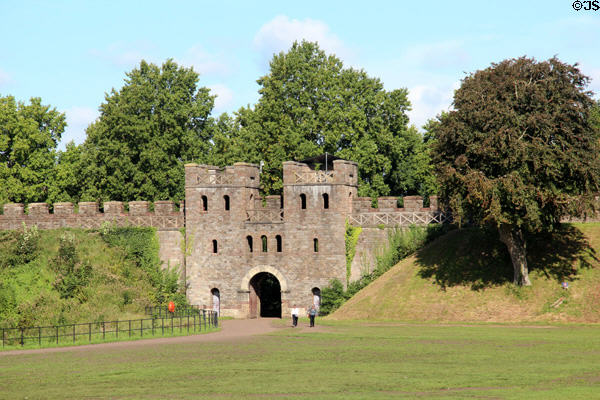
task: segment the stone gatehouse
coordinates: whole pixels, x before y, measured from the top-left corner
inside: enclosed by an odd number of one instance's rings
[[[177,212],[170,201],[156,201],[152,212],[147,201],[129,202],[127,213],[122,202],[104,202],[102,213],[97,203],[79,203],[76,209],[72,203],[55,203],[51,214],[46,203],[29,203],[26,214],[23,204],[5,204],[0,220],[0,229],[19,229],[23,223],[45,229],[64,227],[98,228],[106,221],[119,226],[151,226],[156,227],[160,244],[160,256],[165,265],[180,266],[190,303],[219,309],[221,315],[234,317],[287,316],[290,307],[296,305],[302,310],[320,299],[320,291],[334,277],[342,282],[359,277],[365,258],[385,237],[385,227],[444,222],[445,216],[437,209],[437,197],[430,197],[430,208],[424,208],[421,197],[403,197],[403,208],[398,208],[396,197],[377,198],[377,208],[373,208],[371,198],[357,198],[358,170],[355,162],[323,156],[300,162],[283,162],[283,196],[260,197],[259,165],[239,163],[223,168],[207,165],[185,164],[185,201]],[[345,245],[345,223],[364,226],[350,272],[346,268]]]

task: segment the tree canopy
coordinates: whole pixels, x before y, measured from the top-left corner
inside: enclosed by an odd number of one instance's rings
[[[43,105],[40,98],[32,98],[29,104],[18,102],[12,96],[0,97],[0,186],[2,190],[0,194],[0,203],[9,202],[41,202],[47,199],[50,186],[52,185],[57,145],[66,126],[65,115],[47,105]]]
[[[193,160],[203,162],[208,156],[212,131],[210,115],[214,101],[207,88],[198,86],[199,75],[191,69],[181,67],[171,60],[167,60],[161,67],[142,61],[139,67],[128,73],[124,85],[119,91],[113,90],[105,96],[105,101],[100,107],[100,118],[87,129],[87,137],[81,157],[85,166],[83,173],[84,187],[82,199],[89,200],[182,200],[184,193],[184,163]]]
[[[530,285],[526,257],[526,241],[528,233],[550,230],[566,215],[579,216],[594,205],[594,196],[600,188],[600,155],[599,131],[591,114],[594,104],[590,92],[586,91],[588,80],[575,65],[568,65],[555,58],[542,62],[524,57],[504,61],[466,76],[454,97],[454,110],[440,116],[430,129],[434,136],[433,161],[440,183],[442,200],[451,208],[457,221],[481,224],[492,224],[498,227],[501,240],[507,245],[515,270],[514,283]]]
[[[264,192],[268,194],[280,192],[282,185],[282,161],[299,160],[327,152],[359,163],[359,194],[375,196],[392,194],[428,194],[432,191],[429,167],[428,155],[424,151],[420,134],[414,129],[409,128],[407,112],[411,109],[406,89],[386,91],[379,79],[370,77],[363,71],[344,67],[342,62],[333,55],[327,55],[313,42],[294,43],[287,53],[282,52],[272,58],[269,74],[258,79],[260,99],[254,108],[242,108],[238,113],[229,135],[220,133],[218,157],[215,162],[222,165],[237,161],[265,162],[261,179]]]

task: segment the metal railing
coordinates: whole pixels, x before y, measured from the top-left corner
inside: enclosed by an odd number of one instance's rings
[[[145,319],[109,321],[94,322],[49,326],[40,326],[24,328],[1,328],[2,347],[11,346],[25,346],[26,344],[51,345],[100,342],[108,340],[116,340],[120,338],[145,337],[151,337],[159,334],[161,336],[205,331],[209,329],[218,327],[218,316],[216,312],[209,310],[203,310],[195,309],[195,312],[190,312],[186,314],[161,316],[155,316]]]
[[[145,307],[145,315],[156,317],[186,316],[201,313],[213,312],[215,311],[204,309],[197,305],[188,305],[184,306],[176,306],[173,313],[168,310],[168,306],[149,306]]]

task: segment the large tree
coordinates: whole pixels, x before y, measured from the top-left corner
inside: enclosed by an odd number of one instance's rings
[[[83,162],[87,167],[83,174],[85,189],[82,200],[159,200],[163,199],[182,200],[184,195],[184,163],[192,161],[205,162],[208,156],[212,131],[210,115],[214,101],[207,88],[198,86],[199,75],[191,69],[179,66],[169,59],[161,67],[142,61],[139,67],[128,73],[124,85],[119,91],[113,90],[105,96],[105,101],[100,107],[100,118],[88,128],[82,156]]]
[[[40,98],[32,98],[29,104],[18,102],[12,96],[0,97],[0,203],[9,202],[42,202],[47,200],[49,188],[52,184],[56,155],[56,147],[66,126],[65,115],[47,105],[43,105]]]
[[[422,138],[417,131],[408,127],[407,111],[411,108],[406,89],[386,91],[379,79],[370,77],[363,71],[344,67],[342,62],[334,56],[325,54],[316,43],[302,41],[273,57],[268,74],[258,79],[260,98],[254,108],[243,108],[237,113],[236,124],[231,124],[234,134],[220,136],[221,140],[214,158],[219,164],[242,160],[265,163],[261,180],[265,194],[276,193],[282,189],[281,162],[288,160],[299,160],[327,152],[359,163],[359,194],[375,196],[380,195],[425,192],[430,189],[420,178],[421,171],[427,173],[428,157],[423,153]]]
[[[568,65],[555,58],[542,62],[523,57],[503,61],[488,68],[471,74],[464,78],[454,97],[454,110],[442,115],[432,129],[434,136],[433,160],[440,182],[442,199],[452,210],[457,221],[479,224],[491,224],[497,227],[501,239],[507,246],[514,268],[514,283],[522,285],[530,285],[526,256],[527,238],[529,233],[552,229],[567,215],[578,216],[593,208],[594,196],[599,191],[600,177],[600,156],[599,132],[590,114],[594,104],[590,92],[586,91],[588,80],[575,65]]]

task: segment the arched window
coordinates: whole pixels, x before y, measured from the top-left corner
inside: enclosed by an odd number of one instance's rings
[[[319,250],[318,239],[316,238],[313,239],[314,252],[318,252]]]
[[[247,239],[248,249],[249,247],[249,252],[252,253],[253,251],[253,240],[252,236],[248,235],[246,239]]]
[[[218,247],[217,240],[212,240],[213,249],[213,253],[218,253]]]
[[[261,236],[262,246],[262,252],[267,252],[268,250],[268,248],[267,237],[264,235]]]
[[[282,252],[282,237],[280,235],[276,235],[276,240],[277,252]]]
[[[300,194],[301,208],[302,209],[306,209],[306,195],[304,194]]]
[[[202,195],[204,196],[201,197],[202,203],[202,211],[207,211],[208,207],[208,201],[207,196]]]
[[[323,207],[324,209],[328,209],[329,207],[329,197],[328,193],[323,193],[322,198],[323,196]]]
[[[224,208],[227,212],[228,211],[230,210],[230,199],[228,195],[224,195],[223,200],[224,198]]]

